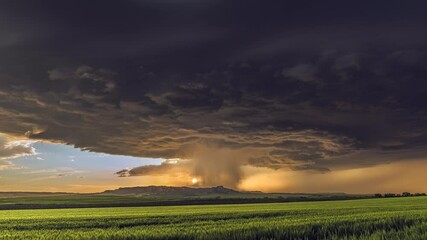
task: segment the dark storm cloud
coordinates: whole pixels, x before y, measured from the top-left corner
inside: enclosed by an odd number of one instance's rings
[[[346,160],[338,161],[359,151],[394,153],[427,147],[426,105],[427,101],[427,34],[424,30],[427,20],[423,10],[427,5],[422,1],[401,2],[395,1],[280,1],[267,3],[259,1],[143,1],[64,1],[1,1],[0,10],[0,132],[63,142],[92,151],[148,157],[192,159],[200,146],[232,150],[232,157],[220,156],[241,165],[300,170],[328,171],[334,167],[378,164],[388,161],[353,160],[351,165]],[[232,164],[219,172],[241,177],[238,169]],[[206,175],[206,170],[200,170],[199,160],[192,164],[194,175]],[[138,175],[139,170],[129,170],[118,175]],[[240,181],[225,176],[227,182]],[[149,173],[148,167],[142,167],[143,173]],[[209,162],[221,161],[207,157]]]
[[[162,175],[164,174],[185,171],[188,167],[189,161],[183,161],[179,162],[178,160],[168,160],[159,165],[147,165],[134,168],[130,169],[124,169],[117,172],[115,173],[120,177],[138,176],[155,175]]]

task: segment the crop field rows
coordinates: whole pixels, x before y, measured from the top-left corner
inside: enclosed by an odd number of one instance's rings
[[[186,206],[145,207],[89,208],[67,209],[32,210],[6,210],[0,211],[0,239],[7,239],[157,239],[337,239],[427,239],[427,197],[410,197],[406,198],[376,199],[320,202],[249,204]]]

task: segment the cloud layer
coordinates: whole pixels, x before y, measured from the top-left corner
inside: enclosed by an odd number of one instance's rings
[[[1,170],[14,167],[14,164],[10,161],[13,159],[19,157],[36,154],[35,150],[31,145],[32,141],[10,139],[5,136],[1,134],[0,135],[0,170]]]
[[[176,163],[166,162],[159,166],[146,166],[118,172],[118,176],[126,176],[181,173],[201,177],[207,185],[223,184],[236,187],[243,177],[241,166],[325,172],[338,168],[355,168],[420,157],[427,146],[427,87],[426,16],[421,10],[427,6],[422,0],[403,5],[393,1],[371,1],[369,6],[361,2],[347,3],[340,1],[287,1],[261,4],[255,1],[141,1],[74,1],[70,3],[47,1],[45,5],[5,1],[0,4],[1,14],[5,18],[0,27],[0,132],[37,139],[62,142],[92,151],[135,156],[182,160]],[[360,152],[369,154],[360,157]]]

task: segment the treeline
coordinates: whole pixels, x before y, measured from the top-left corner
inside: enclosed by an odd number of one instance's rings
[[[426,193],[415,193],[413,194],[409,192],[403,192],[402,194],[388,193],[382,194],[378,193],[374,195],[374,197],[379,198],[385,198],[402,197],[409,197],[422,196],[426,196]]]

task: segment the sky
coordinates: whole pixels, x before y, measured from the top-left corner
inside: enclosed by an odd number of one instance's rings
[[[409,2],[377,0],[366,1],[310,0],[286,1],[220,0],[165,0],[21,1],[5,0],[0,2],[0,191],[55,191],[94,192],[128,186],[163,185],[205,187],[221,185],[235,189],[274,192],[346,192],[350,193],[427,192],[427,133],[427,16],[423,11],[427,6],[426,1],[414,0]]]

